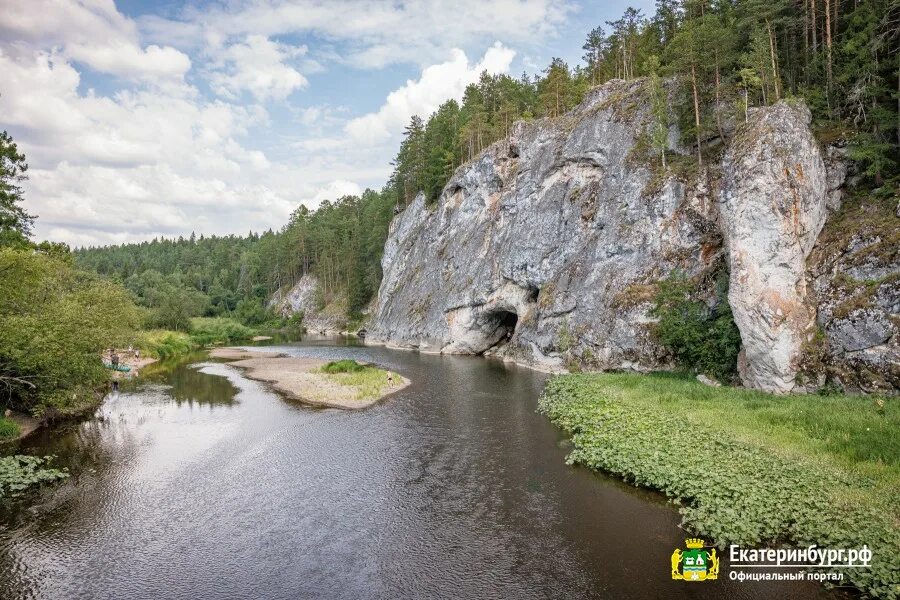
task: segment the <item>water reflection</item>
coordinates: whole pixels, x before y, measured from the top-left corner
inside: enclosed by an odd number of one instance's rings
[[[684,541],[677,514],[656,495],[565,465],[561,435],[534,409],[545,375],[485,359],[431,356],[360,346],[353,340],[332,341],[308,339],[301,345],[275,345],[279,352],[332,359],[351,357],[375,362],[412,379],[412,385],[366,411],[318,410],[285,401],[224,363],[167,366],[108,399],[94,420],[30,440],[23,450],[39,454],[55,453],[73,470],[72,480],[41,494],[36,505],[9,508],[0,518],[0,598],[637,598],[834,598],[815,584],[739,584],[725,580],[693,586],[669,579],[669,554]]]
[[[122,392],[134,391],[151,383],[167,386],[165,393],[177,403],[228,405],[233,403],[238,390],[224,375],[211,375],[202,371],[204,363],[193,362],[205,358],[202,353],[191,357],[168,363],[150,365],[143,370],[140,380],[126,381],[121,387]]]

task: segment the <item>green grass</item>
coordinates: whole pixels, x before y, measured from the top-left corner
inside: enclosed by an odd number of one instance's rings
[[[637,485],[657,489],[679,502],[685,525],[719,544],[776,545],[859,547],[866,543],[874,552],[872,569],[849,569],[844,577],[865,591],[882,598],[900,598],[900,441],[900,408],[896,399],[884,399],[883,409],[870,397],[836,396],[776,396],[740,389],[707,387],[688,377],[675,375],[595,374],[551,378],[540,401],[540,409],[572,436],[574,448],[568,461],[617,475]]]
[[[367,368],[365,366],[360,364],[353,360],[345,359],[344,360],[332,361],[321,367],[321,372],[331,374],[342,373],[350,373],[362,371]]]
[[[227,344],[252,338],[257,333],[255,329],[246,326],[232,319],[223,317],[199,317],[191,319],[191,329],[190,336],[196,344],[203,346],[218,343]]]
[[[14,439],[18,437],[20,433],[20,429],[17,423],[5,417],[0,417],[0,440]]]
[[[196,349],[196,344],[188,334],[166,330],[150,330],[141,332],[136,345],[146,355],[163,360],[187,354]]]
[[[362,365],[352,360],[332,361],[321,367],[321,372],[325,373],[331,380],[344,386],[349,386],[357,388],[357,400],[364,400],[381,397],[384,389],[388,385],[387,372],[375,367]],[[400,382],[400,377],[395,374],[395,381]]]

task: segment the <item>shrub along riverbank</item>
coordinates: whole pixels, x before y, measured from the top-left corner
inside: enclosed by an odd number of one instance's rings
[[[847,569],[844,577],[864,591],[881,598],[900,598],[900,435],[900,407],[896,400],[846,396],[798,396],[780,397],[742,389],[707,387],[688,377],[668,374],[583,374],[551,378],[540,401],[540,410],[572,436],[574,448],[567,461],[620,476],[636,485],[657,489],[679,502],[685,525],[723,546],[734,542],[746,546],[772,544],[860,547],[867,544],[874,554],[871,569]]]
[[[136,346],[145,354],[161,360],[169,359],[185,355],[204,346],[229,344],[249,340],[259,332],[255,329],[245,326],[230,318],[218,317],[214,318],[195,318],[191,320],[191,326],[189,332],[183,332],[160,329],[156,330],[143,331],[139,333]]]

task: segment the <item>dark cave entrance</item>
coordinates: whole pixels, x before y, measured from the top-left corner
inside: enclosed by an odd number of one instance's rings
[[[516,312],[509,310],[496,310],[486,315],[486,323],[489,326],[484,329],[490,332],[488,336],[492,343],[484,351],[490,350],[504,345],[510,340],[514,333],[518,322],[518,316]]]

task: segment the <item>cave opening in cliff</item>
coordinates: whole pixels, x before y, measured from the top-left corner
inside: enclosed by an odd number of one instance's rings
[[[498,310],[488,314],[488,322],[493,332],[489,337],[493,342],[485,351],[504,345],[510,340],[515,330],[518,320],[518,316],[516,312],[509,310]]]

